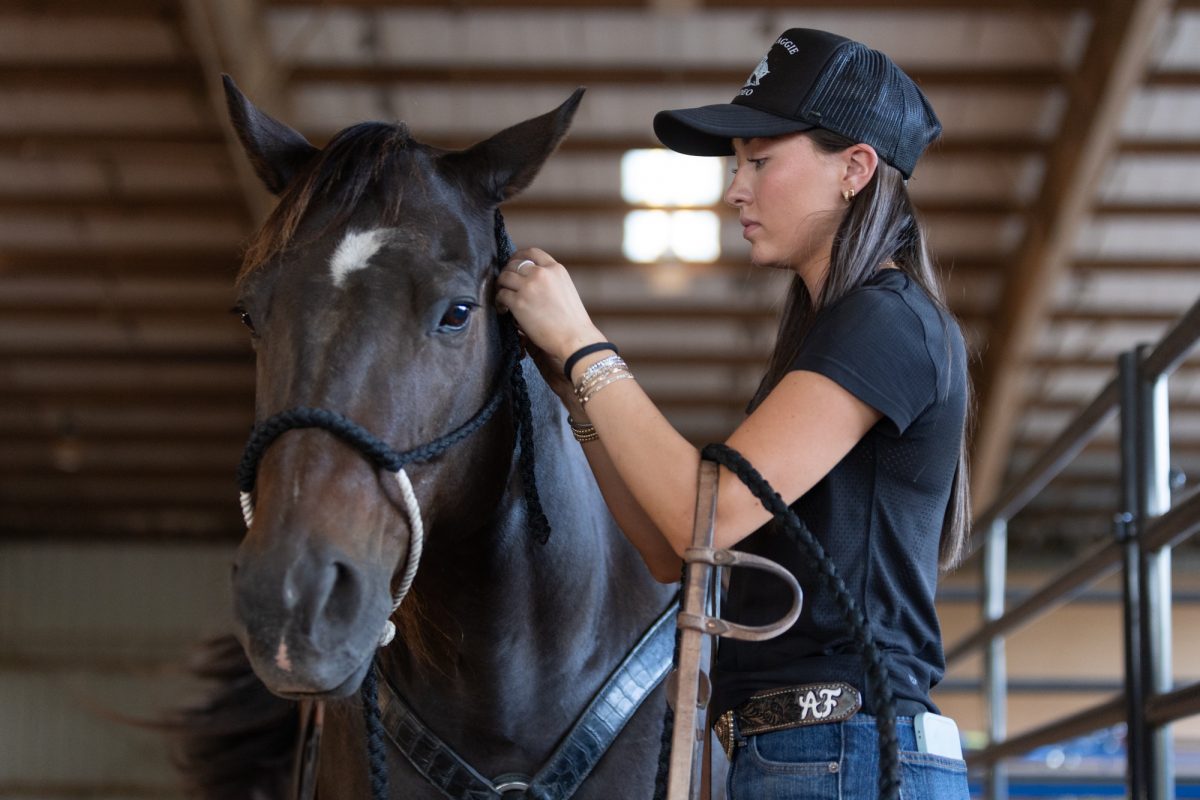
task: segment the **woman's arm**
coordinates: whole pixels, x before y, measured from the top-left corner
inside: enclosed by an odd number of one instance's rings
[[[831,380],[815,372],[799,371],[788,374],[763,402],[732,434],[726,443],[748,459],[789,504],[809,490],[835,466],[880,418],[880,414]],[[619,381],[596,393],[586,408],[623,483],[677,556],[691,545],[700,452],[675,431],[635,381]],[[770,519],[770,515],[735,475],[722,467],[713,546],[723,549],[734,545]]]
[[[587,416],[596,427],[615,476],[675,556],[670,563],[661,548],[639,548],[656,576],[678,568],[678,559],[691,542],[700,453],[673,428],[635,381],[623,380],[608,385],[593,396],[586,407]],[[880,418],[880,413],[828,378],[814,372],[798,371],[788,374],[727,441],[729,445],[743,454],[790,504],[827,474]],[[590,320],[564,268],[544,252],[533,248],[519,252],[513,262],[528,258],[540,265],[520,275],[509,269],[500,274],[497,301],[512,310],[526,335],[558,364],[582,346],[605,338]],[[722,468],[714,544],[721,549],[732,546],[766,522],[771,516],[735,476]],[[583,357],[573,368],[573,379],[607,353]],[[607,496],[622,492],[610,486]]]
[[[682,560],[638,502],[616,469],[606,446],[602,439],[582,444],[584,451],[606,503],[622,531],[639,552],[651,573],[660,582],[669,583],[681,580]]]

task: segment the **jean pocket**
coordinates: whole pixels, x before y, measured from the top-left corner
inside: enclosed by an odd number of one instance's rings
[[[900,795],[902,800],[967,800],[969,796],[966,761],[949,757],[910,751],[900,751],[902,781]]]
[[[729,779],[730,796],[736,800],[751,798],[755,800],[837,800],[841,795],[841,765],[837,759],[813,760],[813,753],[805,753],[805,760],[790,760],[790,749],[776,741],[760,747],[759,736],[751,736],[745,745],[737,750]]]

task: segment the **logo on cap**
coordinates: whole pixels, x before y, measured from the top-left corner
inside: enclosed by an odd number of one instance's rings
[[[762,78],[769,74],[768,63],[768,57],[764,56],[748,79],[744,86],[747,87],[754,87],[760,85]]]

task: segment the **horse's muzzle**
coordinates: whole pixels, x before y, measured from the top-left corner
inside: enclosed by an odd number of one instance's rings
[[[388,586],[390,574],[386,569],[360,566],[328,544],[286,553],[239,553],[233,580],[237,632],[256,674],[271,691],[282,696],[338,696],[355,691],[375,651],[380,631],[391,610]]]

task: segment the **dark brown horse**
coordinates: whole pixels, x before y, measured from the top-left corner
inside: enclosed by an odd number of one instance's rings
[[[237,635],[256,679],[236,649],[215,654],[226,662],[209,669],[229,690],[192,716],[189,772],[206,797],[270,797],[290,791],[297,709],[325,700],[317,793],[323,799],[371,797],[363,704],[355,694],[376,661],[390,796],[415,800],[450,796],[432,784],[461,779],[419,774],[414,763],[444,761],[452,751],[493,789],[460,796],[501,797],[497,784],[518,787],[509,797],[554,795],[519,789],[562,750],[579,747],[566,736],[608,678],[669,605],[672,588],[655,583],[609,516],[560,407],[528,359],[519,359],[492,302],[499,249],[497,206],[527,186],[568,129],[581,93],[548,114],[520,123],[465,151],[446,151],[414,141],[404,125],[365,123],[345,129],[322,150],[257,109],[227,80],[233,124],[259,176],[281,201],[250,245],[239,283],[239,310],[257,351],[257,420],[284,423],[252,443],[253,521],[236,557],[233,578]],[[642,704],[573,795],[579,798],[650,798],[665,707],[660,687]],[[392,472],[416,448],[475,424],[451,443],[404,462],[424,526],[424,551],[410,592],[394,615],[391,600],[413,550],[411,511]],[[531,423],[522,427],[515,394],[507,390],[514,369],[527,379]],[[539,509],[527,499],[534,481],[553,534],[544,545],[529,530]],[[404,755],[396,743],[407,738],[419,750],[439,740],[447,750]],[[381,651],[379,639],[390,615],[400,634]],[[400,720],[389,703],[394,693],[408,707]]]

